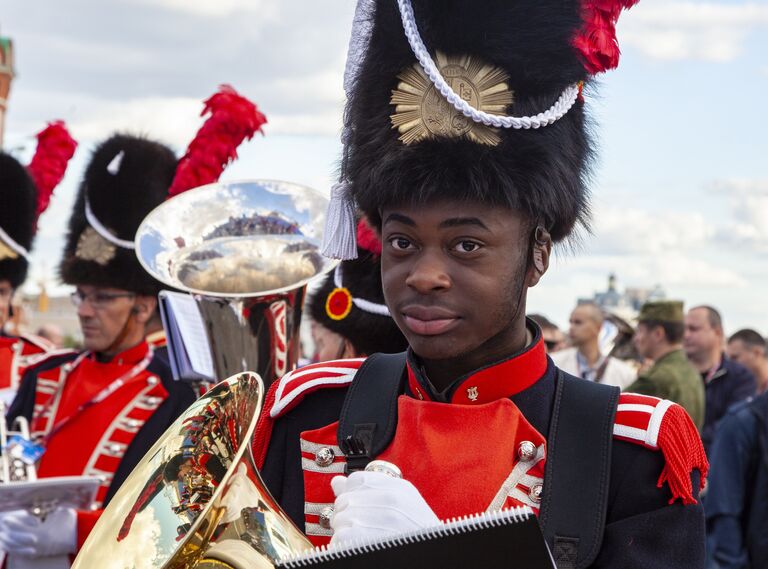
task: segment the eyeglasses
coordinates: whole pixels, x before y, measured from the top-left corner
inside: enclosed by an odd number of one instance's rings
[[[70,296],[72,302],[75,307],[79,307],[83,302],[88,301],[92,308],[96,310],[100,310],[106,308],[115,300],[119,298],[131,298],[137,295],[134,293],[114,293],[98,292],[84,293],[80,291],[75,291]]]

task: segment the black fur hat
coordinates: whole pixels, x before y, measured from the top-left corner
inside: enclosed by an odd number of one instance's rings
[[[619,57],[614,27],[621,11],[637,0],[362,0],[358,4],[345,81],[348,96],[340,183],[333,190],[323,253],[340,259],[353,257],[352,219],[355,205],[377,226],[381,208],[391,204],[415,204],[441,199],[479,202],[513,208],[548,229],[554,241],[566,240],[578,226],[589,227],[589,197],[587,187],[592,151],[581,89],[592,75],[616,66]],[[453,92],[436,89],[437,74],[429,70],[432,61]],[[458,112],[449,98],[487,114],[483,119],[469,109]],[[525,128],[506,128],[481,124],[477,120],[500,121]],[[416,52],[429,55],[417,62]]]
[[[26,168],[10,155],[0,152],[0,228],[17,244],[29,251],[33,241],[37,204],[37,191],[34,183]],[[0,280],[8,280],[13,288],[19,287],[25,280],[28,268],[28,260],[12,248],[0,237]]]
[[[328,274],[322,284],[308,300],[309,314],[314,321],[349,340],[358,354],[397,353],[407,349],[407,341],[389,314],[385,304],[381,281],[380,264],[381,244],[366,223],[360,221],[357,232],[359,246],[357,259],[341,262],[334,271]]]
[[[165,200],[176,170],[177,160],[172,150],[164,145],[144,138],[125,135],[115,135],[105,141],[95,150],[84,176],[69,224],[68,236],[60,271],[62,281],[71,285],[84,284],[116,288],[147,295],[156,295],[163,286],[152,278],[139,264],[134,249],[125,247],[133,242],[140,223],[149,212]],[[88,205],[92,214],[89,221],[87,210]]]

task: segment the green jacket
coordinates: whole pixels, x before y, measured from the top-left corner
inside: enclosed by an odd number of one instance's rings
[[[637,380],[626,389],[626,391],[668,399],[682,406],[688,413],[699,430],[702,426],[704,421],[704,387],[700,374],[688,361],[682,349],[677,349],[663,356],[650,368],[639,375]]]

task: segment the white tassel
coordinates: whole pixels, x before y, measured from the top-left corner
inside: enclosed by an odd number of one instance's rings
[[[357,258],[357,242],[356,235],[357,229],[354,204],[348,194],[348,185],[347,181],[341,181],[333,186],[327,211],[325,229],[323,237],[322,254],[331,258],[343,260],[349,260]]]

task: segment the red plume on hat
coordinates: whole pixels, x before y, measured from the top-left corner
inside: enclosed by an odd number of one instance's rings
[[[268,120],[257,108],[255,104],[240,95],[230,85],[223,85],[218,92],[206,100],[201,116],[210,115],[188,147],[187,151],[180,161],[168,194],[169,198],[179,194],[189,189],[217,181],[226,166],[237,157],[237,147],[246,139],[250,140],[253,136]]]
[[[69,161],[74,154],[77,144],[68,131],[63,121],[55,121],[48,124],[46,128],[37,134],[38,145],[35,153],[28,167],[28,171],[34,182],[37,189],[37,199],[36,220],[46,210],[50,203],[51,197],[55,188],[63,178]]]
[[[574,46],[581,55],[585,69],[591,74],[595,74],[618,67],[620,51],[616,35],[615,27],[622,9],[628,9],[636,4],[639,0],[582,0],[582,18],[585,24],[573,41]]]

